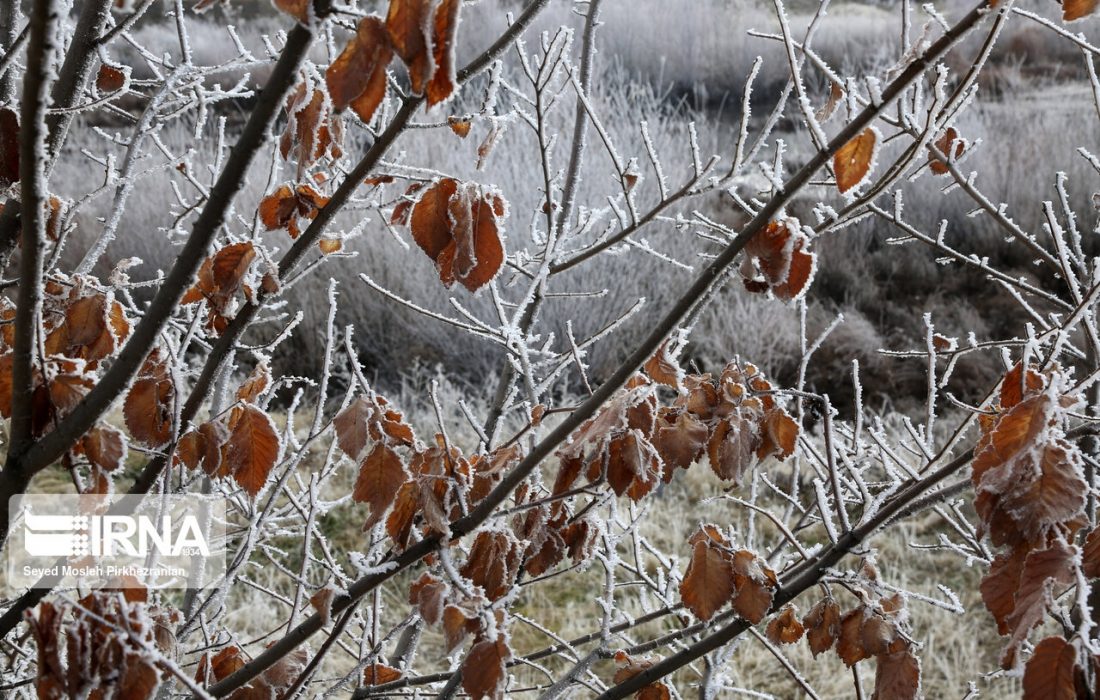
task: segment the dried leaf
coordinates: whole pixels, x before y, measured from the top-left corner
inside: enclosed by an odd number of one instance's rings
[[[396,500],[399,491],[409,475],[400,456],[390,448],[378,443],[362,462],[353,492],[353,501],[370,504],[371,512],[363,529],[369,529],[379,522]]]
[[[474,700],[485,698],[500,700],[504,699],[507,679],[506,664],[511,658],[511,650],[501,637],[495,641],[481,640],[473,645],[462,664],[462,686],[466,693]]]
[[[833,163],[838,188],[841,193],[845,193],[862,183],[870,172],[876,153],[877,133],[873,127],[869,127],[840,148],[835,155]]]
[[[414,240],[435,263],[442,282],[449,287],[457,280],[471,291],[475,291],[494,278],[504,261],[504,252],[500,237],[499,224],[505,216],[505,206],[500,196],[474,183],[461,183],[445,177],[426,190],[412,210],[410,225]]]
[[[839,637],[841,617],[838,604],[832,598],[824,598],[813,607],[803,620],[803,624],[807,631],[807,640],[813,655],[816,656],[830,649],[835,641]]]
[[[399,680],[403,677],[402,671],[383,664],[373,663],[364,668],[364,686],[375,686],[384,684]]]
[[[1100,4],[1100,0],[1062,0],[1063,10],[1063,20],[1067,22],[1082,19],[1094,13]]]
[[[175,395],[174,384],[164,369],[154,369],[152,372],[134,382],[127,394],[123,407],[124,419],[128,430],[134,439],[148,447],[159,447],[164,445],[170,440],[174,410],[173,406]]]
[[[797,642],[802,637],[805,630],[803,625],[797,618],[796,611],[793,606],[787,605],[770,621],[766,629],[767,639],[776,644],[789,644]]]
[[[692,556],[680,586],[681,601],[698,619],[707,621],[724,605],[729,602],[735,592],[733,564],[731,555],[723,538],[713,530],[704,529],[693,535],[691,542],[693,546]]]
[[[707,425],[694,415],[681,409],[676,409],[671,412],[663,412],[658,419],[658,426],[654,433],[653,444],[664,466],[663,479],[666,483],[671,481],[675,469],[687,469],[700,458],[706,448],[709,431]]]
[[[460,571],[462,575],[484,591],[485,596],[491,601],[498,600],[511,590],[516,581],[523,551],[519,543],[511,533],[504,531],[481,531],[475,539],[466,562]]]
[[[861,607],[852,610],[843,616],[840,623],[840,629],[836,644],[836,652],[846,665],[850,667],[861,660],[869,658],[870,654],[863,648],[862,628],[865,617],[865,609]]]
[[[1078,664],[1078,652],[1075,646],[1061,637],[1052,636],[1044,639],[1037,644],[1025,668],[1023,678],[1023,700],[1075,700],[1081,696],[1077,692],[1077,677],[1080,672]]]
[[[956,130],[952,127],[947,129],[935,143],[936,150],[953,160],[959,158],[965,150],[965,142],[960,139]],[[933,153],[930,163],[930,170],[937,175],[949,174],[950,170],[948,163]]]
[[[874,691],[871,700],[916,700],[920,695],[921,670],[919,661],[907,645],[903,650],[878,655]]]
[[[113,66],[105,63],[100,66],[96,80],[96,86],[100,93],[107,94],[121,90],[126,86],[128,78],[128,70],[122,67]]]
[[[448,116],[448,125],[455,134],[462,138],[466,138],[469,134],[471,129],[472,123],[470,119],[464,119],[452,116]]]
[[[387,67],[391,60],[393,53],[386,27],[379,17],[367,16],[359,22],[355,35],[326,71],[326,81],[335,111],[340,113],[350,105],[363,122],[369,122],[385,97],[387,82]]]
[[[235,409],[230,420],[230,435],[226,444],[225,461],[235,480],[250,496],[256,496],[264,485],[278,458],[280,441],[271,420],[266,413],[251,405],[245,405]]]

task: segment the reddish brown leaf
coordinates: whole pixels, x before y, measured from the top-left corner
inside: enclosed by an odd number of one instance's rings
[[[1014,598],[1014,608],[1005,621],[1011,635],[1001,662],[1004,669],[1016,667],[1018,649],[1032,629],[1041,622],[1048,608],[1051,592],[1056,585],[1067,585],[1072,582],[1076,548],[1057,540],[1044,550],[1031,551],[1027,556],[1020,577],[1020,583]]]
[[[767,639],[776,644],[789,644],[797,642],[802,637],[805,630],[803,625],[796,616],[796,612],[793,606],[787,605],[770,621],[766,629]]]
[[[430,46],[428,32],[430,25],[429,17],[434,4],[434,0],[391,0],[387,14],[386,25],[394,50],[406,65],[409,75],[412,93],[423,94],[434,68],[434,59],[429,50]]]
[[[274,426],[266,413],[251,405],[245,405],[235,409],[230,420],[230,435],[226,444],[225,461],[235,480],[251,497],[257,495],[266,482],[268,477],[278,458],[280,441]]]
[[[304,24],[308,24],[311,5],[313,0],[273,0],[276,7]]]
[[[435,12],[432,27],[432,42],[434,70],[427,86],[427,102],[429,107],[447,100],[456,88],[455,43],[459,21],[458,17],[461,4],[460,0],[441,0]]]
[[[462,687],[473,700],[485,698],[500,700],[504,699],[507,679],[506,664],[511,658],[511,650],[501,637],[495,641],[481,640],[473,645],[462,664]]]
[[[1079,671],[1077,647],[1060,637],[1048,637],[1038,643],[1026,665],[1023,677],[1023,700],[1075,700],[1079,697],[1076,686],[1076,677]]]
[[[1030,396],[1044,388],[1046,384],[1044,377],[1029,366],[1025,379],[1022,363],[1017,363],[1004,377],[1000,391],[1000,404],[1002,409],[1007,410],[1013,408],[1023,400],[1025,396]]]
[[[736,593],[732,600],[733,609],[742,617],[754,624],[761,622],[770,610],[775,590],[778,584],[775,574],[765,566],[762,560],[749,550],[738,550],[733,554],[732,563]]]
[[[371,512],[363,529],[369,529],[379,522],[396,500],[398,492],[409,476],[404,464],[399,455],[387,446],[378,443],[362,462],[353,493],[353,501],[370,504]]]
[[[127,74],[123,69],[107,64],[102,64],[99,69],[96,80],[96,86],[100,93],[106,94],[115,92],[122,89],[127,84]]]
[[[1100,577],[1100,526],[1089,532],[1085,540],[1082,553],[1082,571],[1088,578],[1096,578]]]
[[[355,35],[326,71],[326,80],[335,111],[340,113],[350,105],[363,122],[369,122],[385,96],[387,81],[387,67],[392,58],[393,52],[385,26],[379,17],[368,16],[360,21]]]
[[[133,438],[139,442],[150,447],[159,447],[167,443],[171,437],[173,406],[175,392],[173,383],[166,374],[137,379],[128,392],[123,407],[124,418],[128,430]]]
[[[838,188],[841,193],[845,193],[860,184],[867,176],[874,161],[877,141],[877,134],[874,128],[869,127],[839,149],[834,157],[833,164]]]
[[[470,132],[472,124],[471,120],[458,118],[451,115],[448,119],[448,125],[455,134],[462,138],[466,138]]]
[[[844,615],[840,623],[840,629],[836,644],[836,652],[846,665],[850,667],[861,660],[869,658],[870,654],[863,648],[862,628],[865,617],[865,609],[861,607],[855,609]]]
[[[658,420],[658,425],[653,438],[653,444],[664,465],[663,479],[667,483],[671,481],[675,469],[688,469],[703,453],[706,447],[709,431],[707,425],[691,413],[678,409],[673,413],[663,413]]]
[[[267,390],[271,383],[271,374],[266,362],[260,362],[255,367],[247,379],[242,383],[237,392],[237,398],[242,401],[253,403]]]
[[[400,679],[404,676],[401,671],[392,667],[382,664],[375,663],[367,666],[364,670],[364,685],[369,687],[389,683]]]
[[[965,143],[960,139],[956,130],[952,127],[947,129],[935,143],[935,148],[941,153],[953,160],[961,156],[965,149]],[[930,168],[932,172],[938,175],[943,175],[950,172],[949,163],[933,153],[930,163]]]
[[[1063,0],[1063,20],[1068,22],[1084,18],[1094,13],[1100,4],[1100,0]]]
[[[755,450],[759,444],[758,427],[755,422],[744,416],[739,411],[729,415],[715,426],[708,444],[708,450],[711,468],[719,478],[739,485],[743,475],[755,465]]]
[[[662,344],[656,353],[644,364],[643,368],[646,373],[653,381],[670,387],[674,389],[680,389],[684,373],[678,362],[670,353],[670,340]]]
[[[110,426],[102,425],[94,428],[81,438],[81,448],[90,463],[105,471],[113,471],[121,466],[127,453],[125,439],[121,432]]]
[[[499,222],[505,215],[504,202],[498,195],[483,191],[479,185],[472,183],[461,183],[449,178],[444,178],[426,190],[412,210],[410,225],[414,240],[436,264],[442,282],[448,287],[458,281],[471,291],[475,291],[495,277],[504,260],[504,252],[499,235]]]
[[[439,623],[442,619],[449,585],[440,579],[429,573],[425,573],[410,586],[409,602],[417,606],[422,619],[427,624],[433,626]]]
[[[460,571],[462,575],[481,588],[490,601],[498,600],[511,590],[515,583],[522,557],[522,549],[513,535],[505,531],[481,531],[475,539],[466,562]]]
[[[921,669],[919,661],[908,646],[902,650],[878,655],[874,691],[871,700],[914,700],[920,696]]]
[[[607,462],[607,480],[613,491],[620,496],[624,494],[636,502],[649,493],[657,484],[660,478],[659,459],[655,450],[638,430],[627,430],[618,435],[609,442]]]
[[[824,598],[813,607],[803,620],[804,626],[807,630],[807,639],[814,657],[830,649],[840,633],[840,625],[841,619],[839,605],[832,598]]]
[[[1083,461],[1077,447],[1067,441],[1059,440],[1047,444],[1038,455],[1039,463],[1035,465],[1037,473],[1019,474],[1019,477],[1000,499],[1000,507],[1010,513],[1020,531],[1031,541],[1036,541],[1053,528],[1072,519],[1084,510],[1088,486],[1084,478]]]
[[[692,555],[686,572],[680,586],[681,601],[698,618],[704,621],[708,620],[724,605],[729,602],[735,592],[733,563],[732,558],[724,540],[714,529],[704,529],[696,533],[690,540],[693,547]]]

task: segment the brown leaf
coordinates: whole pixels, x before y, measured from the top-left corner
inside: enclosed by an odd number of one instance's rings
[[[276,7],[304,24],[308,24],[310,8],[313,0],[273,0]]]
[[[693,536],[690,541],[693,546],[692,556],[680,586],[681,601],[698,618],[704,621],[708,620],[724,605],[729,602],[735,592],[733,564],[731,555],[724,539],[713,527],[702,529]]]
[[[426,624],[433,626],[439,623],[443,616],[447,593],[450,588],[448,584],[435,576],[426,572],[410,586],[409,602],[417,606],[422,619]]]
[[[1001,497],[999,506],[1010,514],[1020,531],[1031,541],[1036,541],[1052,529],[1072,519],[1084,511],[1088,486],[1084,478],[1083,461],[1078,448],[1067,441],[1059,440],[1046,444],[1038,455],[1037,473],[1022,474]]]
[[[174,398],[175,394],[174,384],[166,372],[158,371],[152,375],[137,379],[131,387],[127,394],[123,407],[124,419],[128,430],[134,439],[148,447],[160,447],[167,443],[171,437]]]
[[[852,610],[844,615],[840,623],[840,630],[836,645],[836,652],[846,665],[850,667],[861,660],[869,658],[870,654],[863,648],[862,628],[865,617],[865,609],[861,607]]]
[[[399,491],[409,475],[400,456],[390,448],[378,443],[362,462],[353,492],[353,501],[370,504],[371,512],[363,529],[369,529],[379,522],[395,501]]]
[[[653,445],[660,457],[664,466],[663,479],[666,483],[670,482],[676,469],[688,469],[704,452],[709,434],[708,426],[694,415],[681,409],[674,409],[674,412],[663,412],[659,418],[653,438]]]
[[[749,240],[744,250],[745,257],[741,265],[741,275],[748,291],[758,293],[770,290],[775,297],[783,301],[790,301],[799,297],[806,289],[813,275],[816,265],[816,254],[807,250],[808,242],[797,220],[788,219],[781,221],[772,221]]]
[[[874,691],[871,700],[914,700],[920,696],[921,669],[919,661],[907,645],[903,650],[878,655]]]
[[[818,121],[823,123],[829,120],[835,111],[836,108],[844,96],[844,91],[839,83],[832,81],[828,100],[816,113],[816,117]]]
[[[463,576],[482,589],[490,601],[498,600],[511,590],[515,583],[522,557],[522,549],[513,535],[505,531],[481,531],[475,539],[466,562],[460,571]]]
[[[1053,636],[1044,639],[1037,644],[1025,668],[1023,678],[1023,700],[1075,700],[1079,697],[1076,686],[1076,678],[1079,672],[1077,647],[1060,637]]]
[[[1082,571],[1088,578],[1096,578],[1100,577],[1100,526],[1089,532],[1084,542],[1082,554]]]
[[[462,664],[462,686],[466,693],[474,700],[485,698],[500,700],[504,699],[507,679],[506,664],[511,658],[511,650],[501,637],[494,641],[484,639],[475,643],[471,648]]]
[[[867,177],[875,157],[877,134],[874,128],[869,127],[840,148],[834,156],[833,164],[838,188],[841,193],[845,193],[858,185]]]
[[[762,443],[757,452],[757,458],[762,459],[773,454],[780,460],[785,460],[793,454],[796,446],[799,430],[797,422],[785,411],[779,408],[773,408],[766,413],[763,420]]]
[[[463,119],[449,115],[448,120],[448,125],[455,134],[462,138],[466,138],[469,134],[471,129],[472,123],[470,119]]]
[[[805,630],[803,624],[798,620],[794,606],[787,605],[770,621],[766,629],[767,639],[776,644],[789,644],[797,642],[802,637]]]
[[[1001,661],[1003,667],[1008,669],[1016,666],[1018,649],[1032,629],[1041,622],[1049,606],[1053,588],[1057,585],[1069,585],[1073,580],[1074,563],[1077,555],[1076,548],[1057,539],[1045,549],[1032,551],[1026,557],[1020,577],[1020,585],[1014,596],[1014,608],[1004,621],[1012,634]]]
[[[6,188],[20,180],[20,157],[19,152],[20,126],[16,112],[9,108],[0,108],[0,187]]]
[[[436,264],[442,282],[449,287],[457,280],[471,291],[475,291],[495,277],[504,260],[504,253],[499,234],[499,223],[505,215],[504,201],[493,192],[483,192],[481,187],[474,183],[461,183],[445,177],[426,190],[412,210],[410,225],[414,240]]]
[[[615,437],[609,442],[607,454],[607,481],[616,495],[626,495],[636,502],[649,493],[657,484],[660,478],[659,458],[655,450],[638,430],[626,430]]]
[[[671,340],[666,340],[657,351],[643,366],[645,372],[653,381],[680,390],[684,373],[678,362],[670,353]]]
[[[384,684],[399,680],[403,677],[402,671],[383,664],[373,663],[364,668],[364,686],[375,686]]]
[[[280,141],[280,153],[285,160],[295,159],[298,164],[298,177],[301,178],[305,171],[320,159],[327,156],[338,158],[341,154],[340,146],[343,135],[342,120],[332,112],[331,105],[322,89],[310,88],[303,80],[289,97],[286,108],[288,120]]]
[[[264,485],[278,458],[280,441],[270,418],[262,410],[250,405],[245,405],[234,409],[233,416],[230,420],[230,435],[226,444],[225,461],[236,482],[251,496],[256,496]]]
[[[935,148],[941,153],[953,160],[961,156],[965,149],[965,143],[960,139],[957,131],[953,127],[947,129],[935,143]],[[938,175],[943,175],[950,172],[948,162],[933,154],[930,164],[930,168],[932,172]]]
[[[1040,373],[1029,367],[1025,379],[1022,364],[1018,362],[1004,377],[1000,391],[1000,405],[1002,409],[1007,410],[1013,408],[1027,396],[1029,397],[1045,388],[1046,380]]]
[[[434,59],[429,51],[430,39],[427,33],[430,26],[429,18],[435,0],[391,0],[386,20],[386,27],[394,50],[406,65],[409,75],[412,93],[423,94],[434,68]]]
[[[814,657],[831,648],[840,633],[840,625],[841,619],[839,605],[832,598],[824,598],[813,607],[803,620],[804,626],[807,630],[807,639]]]
[[[1100,4],[1100,0],[1063,0],[1063,20],[1068,22],[1084,18],[1094,13]]]
[[[708,451],[711,468],[720,479],[740,485],[741,477],[756,464],[755,451],[759,443],[758,426],[738,411],[729,415],[716,425],[708,443]]]
[[[266,362],[260,362],[255,367],[250,375],[239,387],[236,395],[239,400],[251,403],[255,403],[257,398],[271,385],[271,374]]]
[[[392,58],[393,52],[385,26],[379,17],[367,16],[359,22],[355,35],[326,71],[326,81],[335,111],[340,113],[350,105],[363,122],[369,122],[385,97],[387,82],[387,67]]]
[[[105,471],[113,471],[121,466],[127,453],[125,439],[121,432],[111,426],[101,425],[91,430],[81,438],[80,447],[91,464]]]
[[[427,102],[429,107],[447,100],[456,88],[455,43],[459,21],[458,17],[461,4],[461,0],[441,0],[435,12],[432,28],[432,41],[434,68],[427,87]]]
[[[115,92],[124,88],[127,82],[127,74],[123,69],[107,64],[102,64],[99,69],[96,80],[96,86],[100,93],[107,94]]]
[[[733,553],[732,562],[736,592],[732,600],[733,609],[742,617],[754,624],[761,622],[770,610],[775,590],[778,584],[775,574],[765,566],[762,560],[749,550],[739,550]]]

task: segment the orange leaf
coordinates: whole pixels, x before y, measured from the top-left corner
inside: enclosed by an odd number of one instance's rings
[[[121,432],[110,426],[99,426],[94,428],[81,438],[81,448],[91,464],[105,471],[113,471],[122,465],[127,453],[125,439]]]
[[[360,21],[355,35],[326,71],[326,80],[335,112],[341,112],[350,105],[363,122],[369,122],[385,96],[387,81],[387,67],[392,58],[393,52],[385,26],[379,17],[369,16]]]
[[[441,0],[436,10],[432,27],[433,29],[432,41],[434,69],[427,87],[427,102],[429,107],[448,99],[456,88],[456,68],[454,63],[456,49],[454,45],[458,24],[458,16],[461,5],[460,0]]]
[[[1063,20],[1068,22],[1084,18],[1094,13],[1100,4],[1100,0],[1063,0]]]
[[[385,513],[394,502],[401,487],[408,478],[408,473],[403,462],[398,454],[384,445],[378,443],[361,464],[352,495],[354,501],[369,504],[372,511],[363,529],[368,529],[381,520]]]
[[[836,647],[837,654],[849,668],[861,660],[869,658],[870,654],[863,648],[862,628],[865,617],[865,609],[861,607],[852,610],[843,617],[840,623]]]
[[[672,414],[664,413],[659,420],[653,439],[653,445],[659,454],[664,466],[663,478],[666,483],[670,482],[675,469],[688,469],[702,454],[706,446],[709,430],[706,424],[689,412],[677,409],[674,419]]]
[[[472,183],[461,183],[445,177],[426,190],[412,210],[410,225],[414,240],[435,263],[442,282],[449,287],[457,280],[471,291],[475,291],[495,277],[504,261],[504,252],[499,235],[499,222],[505,215],[504,202],[498,195],[483,191],[479,185]]]
[[[769,623],[766,629],[766,633],[769,640],[777,644],[781,643],[790,644],[798,641],[803,636],[804,627],[797,617],[793,606],[787,604]]]
[[[369,686],[374,686],[392,682],[401,679],[403,675],[401,671],[392,667],[382,664],[375,663],[367,666],[364,670],[364,685]]]
[[[245,405],[235,409],[230,420],[230,433],[226,447],[225,460],[235,480],[249,495],[255,497],[264,485],[278,457],[280,440],[270,419],[266,413],[251,405]]]
[[[684,373],[676,359],[670,353],[672,340],[666,340],[657,351],[643,366],[644,371],[653,381],[676,389],[680,388]]]
[[[723,540],[717,540],[704,529],[692,536],[693,551],[687,570],[680,586],[681,601],[698,618],[704,621],[708,620],[724,605],[729,602],[734,593],[733,565],[731,556]]]
[[[312,4],[312,0],[273,0],[276,7],[286,13],[297,19],[300,23],[307,24],[309,21],[309,11]]]
[[[954,160],[961,156],[965,149],[965,143],[960,139],[956,130],[952,127],[947,129],[944,133],[935,143],[936,150]],[[949,163],[933,153],[930,164],[930,168],[932,172],[938,175],[946,174],[950,172]]]
[[[868,128],[862,132],[839,149],[835,155],[833,163],[838,188],[841,193],[845,193],[860,184],[866,178],[870,171],[875,157],[877,138],[877,133],[874,128]]]
[[[434,68],[433,56],[429,53],[429,38],[426,34],[429,24],[429,16],[434,3],[433,0],[391,0],[386,21],[386,28],[391,40],[394,50],[407,66],[412,92],[416,94],[423,94]]]
[[[448,117],[448,125],[455,134],[462,138],[466,138],[470,132],[472,124],[471,120],[467,119],[462,119],[452,116]]]

